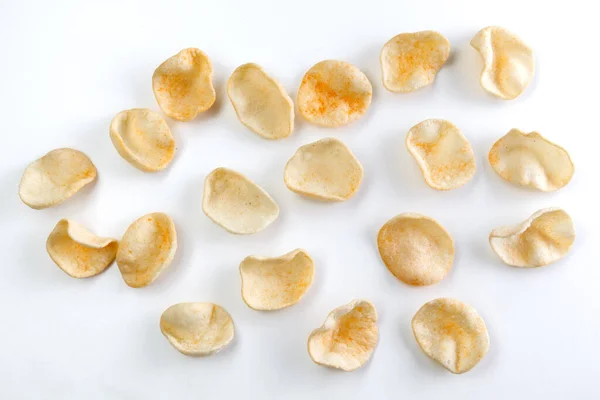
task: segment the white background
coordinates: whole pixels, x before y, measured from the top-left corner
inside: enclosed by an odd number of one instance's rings
[[[600,269],[598,258],[598,99],[598,33],[593,1],[347,1],[163,1],[33,2],[0,0],[0,112],[2,116],[2,155],[0,162],[2,273],[0,277],[0,399],[188,399],[271,398],[282,399],[427,398],[462,399],[599,399]],[[228,76],[240,63],[256,62],[281,81],[293,98],[303,73],[316,62],[329,58],[351,61],[365,72],[373,84],[373,101],[366,116],[350,126],[332,130],[311,126],[298,115],[292,137],[276,142],[261,139],[238,122],[223,88]],[[146,107],[159,111],[151,90],[151,74],[162,61],[186,47],[201,47],[214,63],[217,104],[191,123],[168,121],[177,142],[177,155],[168,170],[156,174],[142,173],[124,161],[113,148],[107,131],[113,115],[126,108]],[[176,223],[179,245],[175,261],[152,286],[136,290],[124,285],[116,265],[97,277],[79,281],[68,276],[52,263],[45,250],[45,239],[60,218],[74,218],[99,235],[120,237],[133,220],[154,210],[169,213]],[[436,219],[453,234],[457,250],[453,269],[444,281],[432,287],[412,288],[400,282],[381,263],[376,245],[377,230],[390,218],[401,212],[420,212]],[[424,356],[412,336],[409,321],[422,303],[441,296],[453,296],[475,307],[486,321],[492,342],[489,353],[471,372],[456,377]],[[493,143],[510,129],[535,130],[568,149],[577,168],[571,184],[556,193],[533,192],[504,183],[489,167],[486,154]],[[362,163],[366,174],[357,196],[344,203],[330,204],[307,200],[287,190],[282,179],[284,164],[299,146],[330,135],[345,141]],[[322,323],[329,311],[356,298],[371,299],[379,313],[380,342],[370,362],[357,372],[345,373],[313,365],[305,350],[308,334]],[[520,222],[540,208],[562,206],[574,219],[578,237],[569,255],[551,266],[530,270],[507,267],[492,252],[486,240],[493,227]],[[253,236],[233,236],[211,222],[200,210],[204,176],[220,165],[238,170],[266,189],[281,206],[280,218],[266,230]],[[453,121],[469,139],[477,156],[477,174],[465,188],[440,193],[426,186],[417,166],[404,147],[405,132],[413,125],[432,116]],[[301,303],[279,312],[263,313],[250,310],[241,300],[238,264],[247,255],[277,256],[299,247],[306,248],[316,261],[315,282]],[[479,87],[480,57],[468,44],[479,28],[496,24],[514,31],[535,50],[537,76],[521,98],[508,102],[491,97]],[[397,33],[436,29],[452,43],[452,55],[432,86],[411,94],[392,94],[382,88],[378,55],[383,44]],[[99,169],[98,181],[59,207],[37,211],[22,205],[16,192],[23,169],[33,160],[58,147],[72,147],[87,153]],[[229,348],[210,358],[187,358],[171,347],[159,330],[159,316],[169,305],[185,301],[210,301],[224,306],[233,317],[237,336]]]

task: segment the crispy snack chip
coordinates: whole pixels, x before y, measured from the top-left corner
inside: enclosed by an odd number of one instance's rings
[[[494,171],[504,179],[514,184],[534,188],[545,192],[558,190],[568,184],[574,173],[574,166],[569,155],[565,149],[549,141],[536,132],[524,133],[517,129],[513,129],[495,143],[489,153],[488,159]]]
[[[174,223],[168,215],[163,213],[151,213],[138,219],[130,225],[121,240],[116,257],[116,261],[125,283],[131,287],[137,288],[146,286],[153,282],[165,268],[169,266],[173,259],[177,248],[177,237]]]
[[[399,34],[388,41],[383,47],[380,55],[383,83],[384,87],[393,92],[411,92],[433,83],[437,73],[449,57],[450,51],[450,42],[441,34],[434,31],[423,31],[419,32]]]
[[[452,266],[455,252],[453,239],[450,235],[441,225],[431,218],[415,213],[402,213],[391,219],[380,229],[377,240],[378,248],[382,259],[387,268],[399,279],[407,284],[415,286],[423,286],[438,283],[447,275]]]
[[[339,140],[334,138],[326,138],[300,147],[286,165],[284,173],[284,182],[289,189],[297,193],[320,200],[333,201],[345,201],[354,195],[360,186],[363,176],[363,169],[361,165],[347,146]]]
[[[348,304],[335,309],[330,313],[322,326],[311,333],[308,340],[308,352],[313,362],[324,366],[341,369],[345,371],[353,371],[363,366],[372,356],[378,341],[377,313],[373,304],[364,300],[354,300]]]
[[[280,83],[266,74],[262,67],[253,63],[248,63],[237,68],[228,80],[227,91],[229,97],[240,122],[262,137],[268,139],[282,139],[291,135],[294,127],[294,103]]]
[[[173,347],[183,354],[193,356],[206,356],[214,354],[226,347],[232,340],[234,336],[234,328],[231,316],[224,308],[212,303],[181,303],[168,307],[161,316],[160,325],[161,331]]]
[[[520,96],[532,80],[534,73],[534,64],[533,51],[515,35],[503,28],[491,26],[480,30],[471,41],[471,46],[477,50],[483,58],[484,66],[480,78],[481,86],[490,93],[505,100],[510,100]]]
[[[44,209],[62,203],[76,193],[83,187],[96,179],[97,171],[91,160],[82,152],[67,148],[53,150],[30,164],[24,171],[19,187],[19,196],[24,203],[33,209]]]
[[[372,99],[372,87],[367,77],[355,66],[347,62],[331,60],[325,60],[316,64],[306,72],[299,87],[297,100],[299,111],[308,122],[327,127],[336,127],[348,124],[356,120],[366,113]]]
[[[538,211],[525,221],[513,226],[506,226],[495,229],[490,233],[489,240],[491,247],[506,264],[517,267],[538,267],[547,265],[560,259],[568,253],[575,239],[575,232],[572,220],[566,212],[558,208],[546,208]]]
[[[180,121],[188,121],[194,119],[198,114],[205,111],[211,107],[215,101],[216,96],[212,81],[212,63],[206,54],[197,48],[187,48],[163,62],[154,72],[152,79],[153,92],[160,107],[167,116]]]
[[[412,320],[412,327],[413,333],[419,345],[425,354],[453,373],[460,374],[471,370],[485,355],[489,348],[489,336],[485,323],[473,307],[454,299],[446,298],[440,298],[428,302],[419,309]]]
[[[57,224],[47,239],[46,246],[47,251],[51,258],[56,264],[60,268],[69,275],[76,278],[85,278],[97,275],[104,271],[114,260],[117,252],[118,242],[116,239],[100,237],[96,236],[81,225],[69,219],[62,219]]]

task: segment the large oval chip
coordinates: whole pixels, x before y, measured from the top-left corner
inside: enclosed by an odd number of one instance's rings
[[[354,300],[348,304],[335,309],[330,313],[322,326],[311,333],[308,340],[308,354],[316,364],[348,371],[353,371],[363,366],[371,357],[377,344],[379,336],[377,322],[377,313],[373,304],[364,300]]]
[[[306,72],[299,87],[297,100],[300,113],[311,123],[327,127],[336,127],[348,124],[356,120],[366,113],[372,99],[372,86],[365,74],[352,64],[343,61],[325,60],[316,64]]]

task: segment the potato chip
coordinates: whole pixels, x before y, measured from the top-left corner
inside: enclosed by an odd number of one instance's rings
[[[225,168],[216,168],[205,178],[202,208],[205,214],[214,222],[230,232],[236,234],[252,234],[261,231],[277,219],[279,212],[279,207],[266,191],[238,172]]]
[[[381,258],[388,269],[400,280],[409,285],[422,286],[438,283],[447,275],[452,266],[455,252],[453,239],[450,235],[438,222],[433,219],[417,213],[404,213],[396,216],[388,221],[380,230],[378,234],[377,243]]]
[[[550,264],[564,257],[569,251],[575,239],[575,233],[573,223],[569,215],[564,211],[558,208],[546,208],[538,211],[525,221],[517,225],[500,227],[490,232],[489,241],[492,248],[501,259],[508,265],[518,267],[538,267]]]
[[[234,336],[234,328],[231,316],[224,308],[212,303],[181,303],[168,307],[161,316],[160,325],[161,331],[173,347],[183,354],[191,356],[206,356],[214,354],[226,347],[232,340]]]
[[[177,237],[174,222],[166,213],[151,213],[138,219],[130,225],[121,240],[116,257],[116,261],[125,283],[131,287],[137,288],[147,286],[157,278],[163,270],[169,266],[173,259],[177,248]]]
[[[424,179],[429,186],[438,190],[451,190],[462,186],[471,180],[475,173],[476,169],[475,157],[470,144],[458,128],[448,121],[439,119],[428,119],[412,127],[409,131],[406,138],[406,146],[410,154],[414,157],[422,172]]]
[[[58,205],[74,195],[83,187],[96,179],[97,171],[91,160],[82,152],[67,148],[59,148],[51,151],[42,157],[36,160],[25,169],[19,187],[19,196],[24,203],[33,209],[42,209]]]
[[[286,165],[284,172],[284,182],[289,189],[297,193],[320,200],[331,201],[345,201],[354,195],[360,186],[363,176],[363,169],[361,165],[347,146],[339,140],[334,138],[326,138],[300,147]]]
[[[294,126],[294,103],[280,83],[266,74],[262,67],[253,63],[248,63],[237,68],[228,80],[227,91],[229,97],[240,122],[259,135],[264,138],[272,140],[286,138],[292,134]]]
[[[417,342],[425,354],[453,373],[458,374],[464,373],[476,366],[489,350],[489,336],[485,323],[474,308],[457,300],[448,298],[440,298],[428,302],[419,309],[412,320],[412,329]]]
[[[211,107],[215,101],[216,96],[212,81],[212,63],[206,54],[197,48],[187,48],[163,62],[155,71],[152,78],[153,93],[162,111],[171,118],[182,121],[188,121],[193,119],[200,113],[205,111]]]
[[[533,51],[515,35],[503,28],[491,26],[481,30],[471,39],[471,44],[481,55],[484,63],[484,67],[481,73],[480,80],[481,86],[490,93],[502,99],[509,100],[516,98],[523,92],[532,80],[534,73],[534,64]]]
[[[331,60],[325,60],[316,64],[306,72],[299,87],[297,100],[300,113],[310,122],[324,127],[336,127],[348,124],[358,119],[365,114],[370,104],[372,96],[372,87],[367,77],[355,66],[347,62]]]
[[[118,246],[118,241],[112,238],[98,237],[76,222],[68,219],[62,219],[57,224],[47,239],[46,246],[47,251],[51,258],[56,264],[60,268],[69,275],[75,278],[87,278],[101,273],[114,261]]]
[[[345,371],[353,371],[361,367],[371,358],[378,341],[377,313],[373,304],[364,300],[354,300],[348,304],[335,309],[330,313],[322,326],[311,333],[308,340],[308,352],[313,362],[324,366],[341,369]]]
[[[252,309],[268,311],[282,309],[295,304],[305,295],[312,283],[314,274],[314,262],[305,250],[297,249],[280,257],[272,258],[249,256],[242,261],[239,268],[242,282],[242,297],[245,303]]]
[[[569,183],[574,173],[574,166],[569,155],[565,149],[549,141],[536,132],[524,133],[517,129],[513,129],[495,143],[489,153],[488,159],[494,171],[504,179],[511,183],[536,189],[546,192],[558,190]]]
[[[437,73],[449,57],[450,51],[450,42],[441,34],[434,31],[423,31],[419,32],[399,34],[388,41],[383,47],[380,55],[383,83],[384,87],[393,92],[411,92],[433,83]]]

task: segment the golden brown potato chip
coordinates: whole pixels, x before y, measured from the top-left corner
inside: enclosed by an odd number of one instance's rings
[[[214,354],[226,347],[232,340],[234,336],[234,330],[232,318],[226,310],[214,303],[180,303],[169,307],[161,316],[160,323],[160,330],[173,347],[183,354],[193,356],[206,356]]]
[[[297,100],[300,113],[311,123],[327,127],[336,127],[348,124],[356,120],[366,113],[372,99],[372,87],[367,77],[355,66],[347,62],[331,60],[325,60],[316,64],[306,72],[299,87]]]
[[[489,335],[485,324],[474,308],[457,300],[446,298],[440,298],[428,302],[419,309],[412,320],[412,329],[417,342],[425,354],[453,373],[460,374],[471,370],[485,355],[489,348]]]
[[[116,257],[116,261],[125,283],[131,287],[137,288],[146,286],[153,282],[165,268],[169,266],[173,259],[177,248],[177,237],[174,223],[168,215],[163,213],[151,213],[138,219],[130,225],[121,240]]]
[[[402,213],[391,219],[380,229],[377,240],[379,251],[382,259],[387,268],[399,279],[407,284],[415,286],[423,286],[438,283],[447,275],[452,266],[455,252],[453,239],[450,235],[441,225],[431,218],[415,213]]]
[[[537,212],[525,221],[517,225],[501,227],[493,230],[488,238],[492,248],[496,253],[506,264],[517,267],[538,267],[547,265],[560,259],[568,253],[575,239],[575,233],[573,223],[569,215],[563,210],[556,208],[547,208]]]
[[[399,34],[388,41],[383,47],[380,57],[384,87],[393,92],[411,92],[433,83],[437,73],[449,57],[450,51],[450,42],[441,34],[434,31],[422,31],[420,32]]]
[[[67,148],[62,148],[51,151],[42,157],[36,160],[25,169],[19,187],[19,196],[24,203],[33,209],[44,209],[62,203],[76,193],[83,187],[96,179],[97,171],[91,160],[82,152]]]
[[[363,176],[363,169],[361,165],[347,146],[339,140],[334,138],[326,138],[300,147],[286,165],[284,173],[284,182],[289,189],[297,193],[320,200],[333,201],[345,201],[354,195],[360,186]]]
[[[192,120],[200,113],[205,111],[211,107],[215,101],[216,96],[212,81],[212,63],[206,54],[197,48],[187,48],[163,62],[154,72],[152,79],[153,92],[160,107],[166,115],[177,120],[184,121]]]

